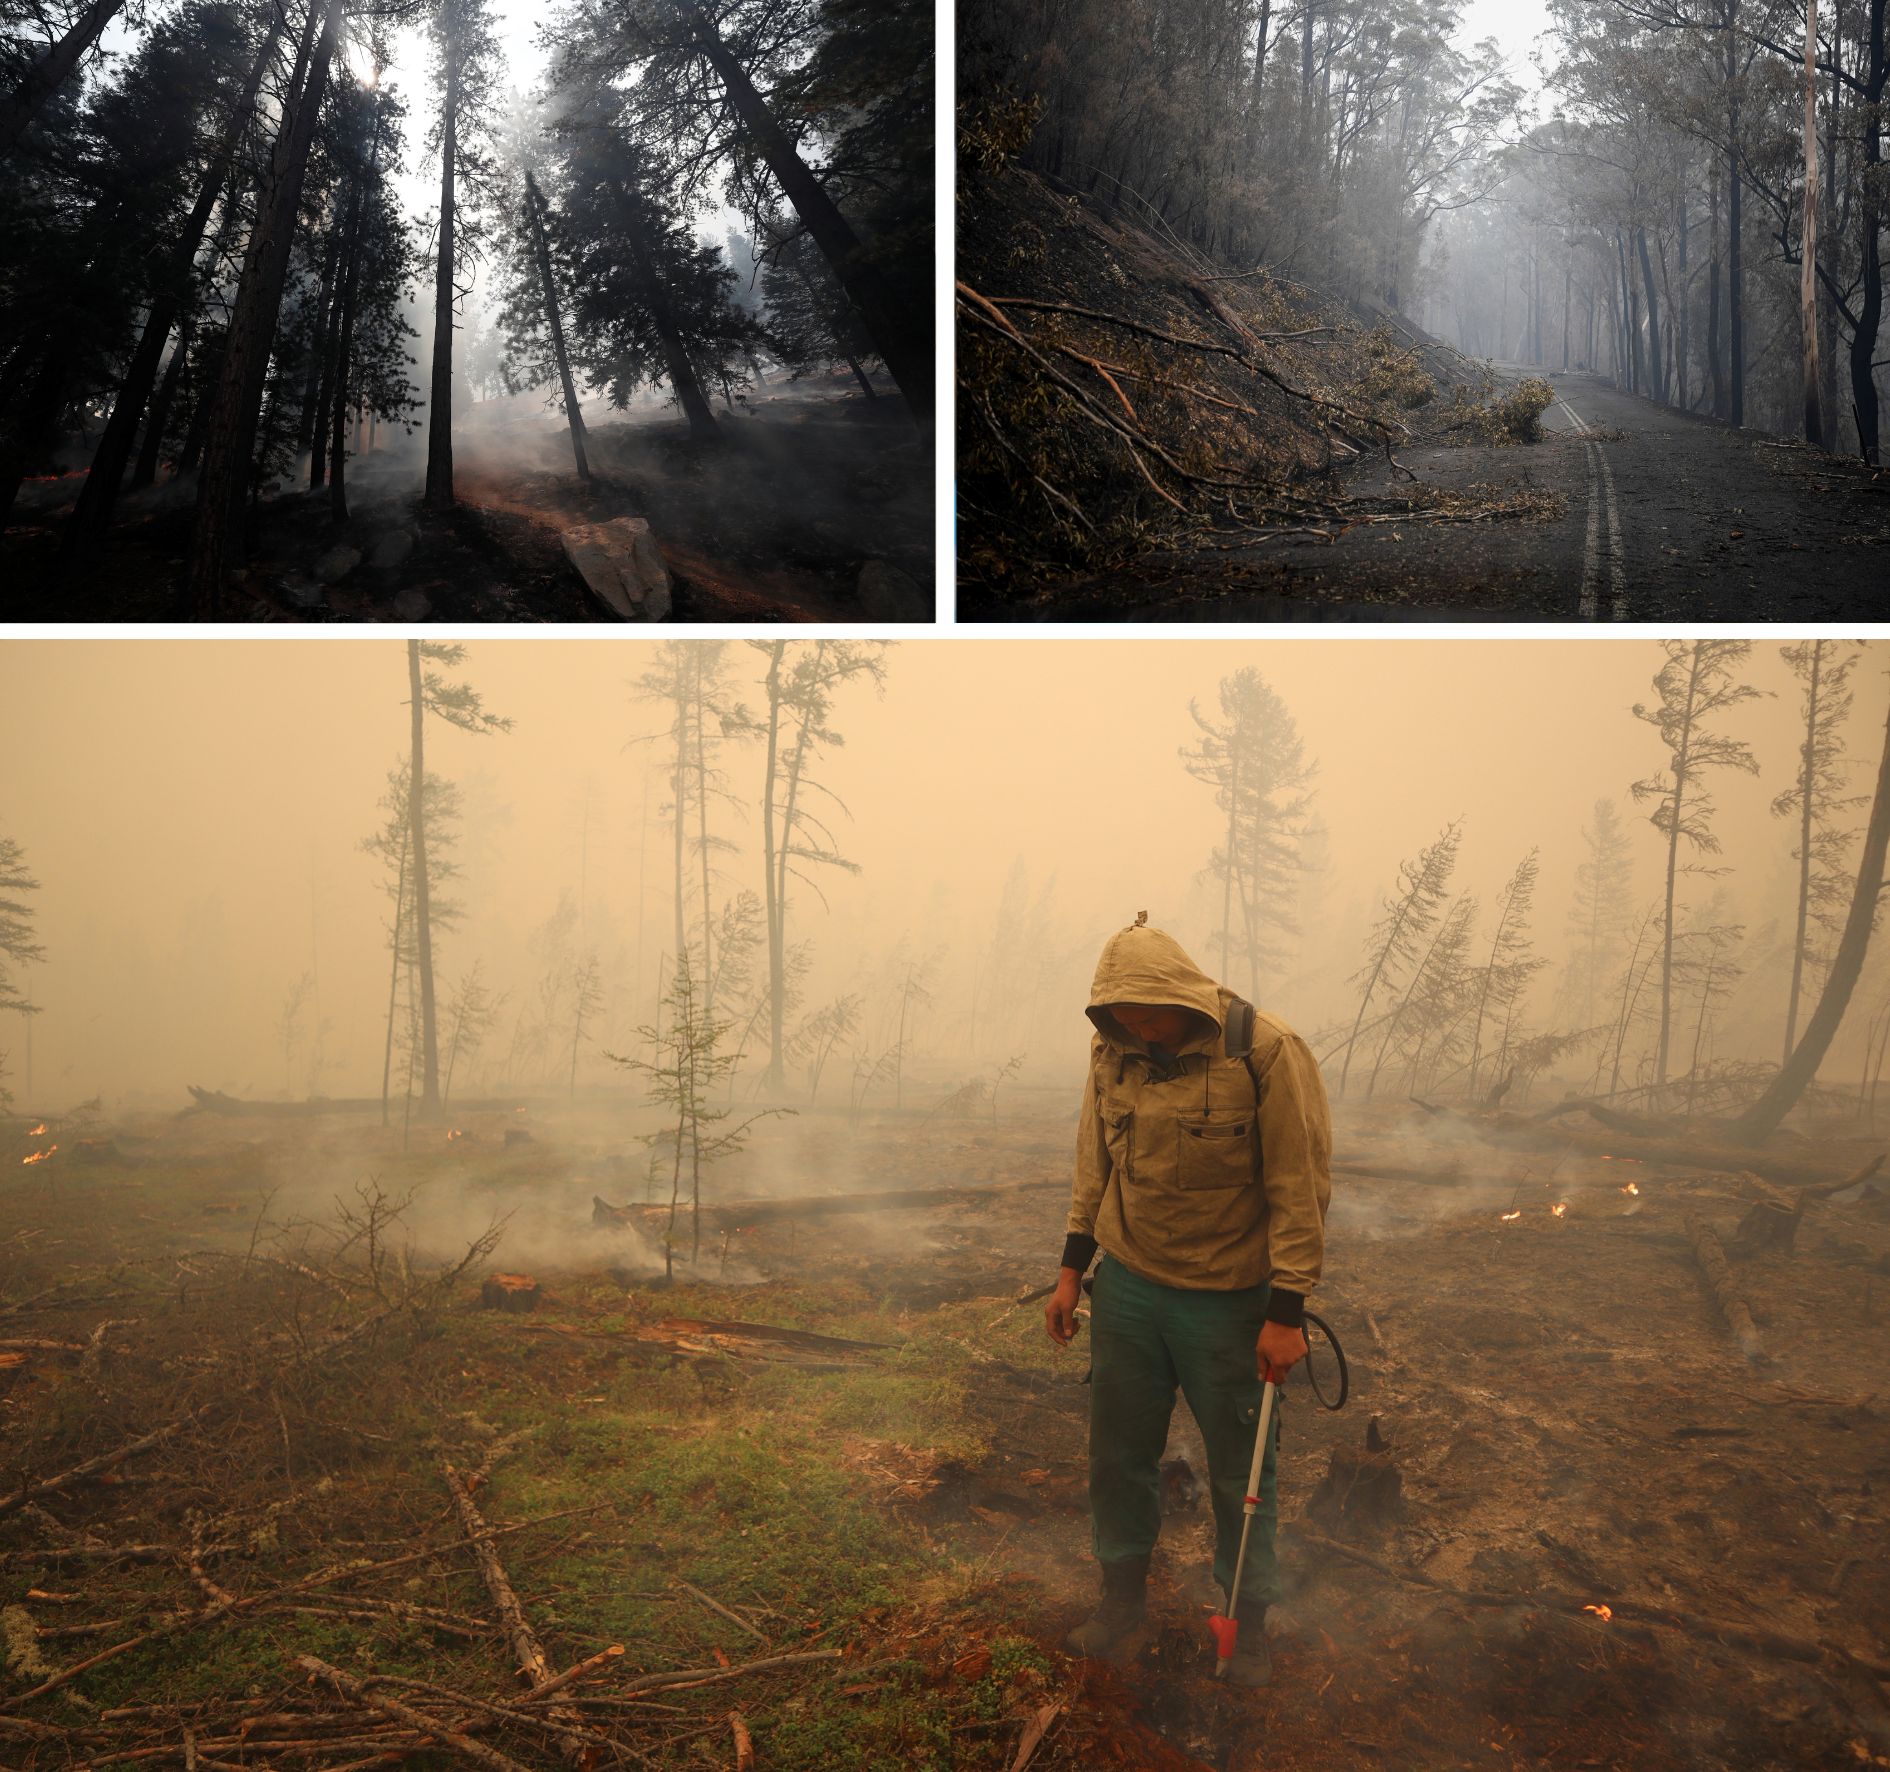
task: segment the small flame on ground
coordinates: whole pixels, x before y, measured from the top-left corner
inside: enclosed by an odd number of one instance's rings
[[[448,1142],[456,1141],[467,1135],[463,1130],[456,1129],[447,1131],[446,1138]]]
[[[1631,1196],[1637,1196],[1640,1191],[1637,1184],[1631,1181],[1623,1187],[1620,1191]]]
[[[1565,1216],[1569,1209],[1567,1202],[1558,1202],[1551,1207],[1552,1216],[1559,1219]]]
[[[56,1143],[43,1150],[29,1154],[22,1159],[22,1165],[33,1165],[44,1161],[57,1151],[58,1147]]]
[[[1501,1222],[1511,1222],[1520,1219],[1522,1215],[1521,1209],[1518,1209],[1501,1215]]]
[[[30,1130],[28,1136],[36,1138],[47,1134],[48,1127],[46,1123],[42,1122]]]
[[[1613,1616],[1612,1609],[1604,1604],[1597,1605],[1591,1604],[1583,1607],[1584,1611],[1595,1615],[1605,1622],[1611,1621]]]

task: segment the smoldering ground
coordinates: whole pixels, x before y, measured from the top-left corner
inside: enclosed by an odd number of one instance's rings
[[[1885,1759],[1885,1285],[1882,955],[1870,941],[1839,1039],[1783,1124],[1752,1137],[1740,1120],[1777,1082],[1790,1012],[1796,823],[1771,810],[1802,762],[1802,666],[1857,658],[1818,803],[1835,840],[1813,859],[1856,898],[1884,709],[1877,653],[1435,646],[795,648],[401,647],[11,647],[0,652],[25,770],[8,813],[9,983],[40,1008],[8,1054],[0,1262],[0,1563],[14,1680],[0,1707],[9,1760],[31,1767],[263,1753],[329,1767],[425,1752],[447,1727],[519,1764],[728,1761],[774,1765],[1037,1766],[1857,1765]],[[1064,1230],[1095,947],[1145,905],[1206,965],[1310,1036],[1335,1107],[1334,1200],[1319,1311],[1351,1360],[1352,1400],[1329,1414],[1299,1376],[1286,1387],[1276,1684],[1237,1694],[1212,1677],[1203,1479],[1178,1412],[1150,1640],[1121,1668],[1072,1661],[1061,1644],[1093,1591],[1086,1493],[1087,1340],[1054,1350],[1040,1316]],[[1747,685],[1706,720],[1755,764],[1711,777],[1712,874],[1676,866],[1671,973],[1645,915],[1666,884],[1658,788],[1668,754],[1653,709],[1678,657]],[[1243,899],[1208,739],[1264,714],[1318,775],[1272,767],[1292,887]],[[399,798],[415,668],[423,690],[428,834],[436,1108]],[[783,748],[766,746],[769,682],[841,667],[801,731],[796,790],[824,790],[781,899]],[[1830,939],[1804,950],[1794,1045],[1841,961]],[[1425,940],[1392,944],[1383,917],[1411,897]],[[712,943],[710,967],[674,965],[677,926]]]

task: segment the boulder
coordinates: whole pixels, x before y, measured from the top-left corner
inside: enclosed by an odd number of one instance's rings
[[[398,592],[394,598],[392,608],[397,619],[407,622],[420,622],[427,618],[431,609],[430,601],[425,592],[416,587],[409,587]]]
[[[673,609],[671,580],[648,522],[640,518],[621,518],[606,523],[577,525],[563,532],[563,546],[567,558],[599,600],[621,619],[653,622],[667,618]]]
[[[357,567],[363,557],[358,549],[344,544],[330,549],[318,560],[314,570],[317,578],[324,586],[338,583]]]

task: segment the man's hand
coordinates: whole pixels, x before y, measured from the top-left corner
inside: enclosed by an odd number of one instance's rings
[[[1265,1381],[1270,1370],[1282,1379],[1308,1352],[1308,1346],[1303,1330],[1276,1323],[1270,1320],[1264,1323],[1256,1348],[1258,1374]]]
[[[1050,1337],[1059,1347],[1068,1345],[1076,1330],[1075,1312],[1080,1295],[1081,1275],[1073,1268],[1065,1267],[1060,1270],[1059,1280],[1045,1307],[1045,1326]]]

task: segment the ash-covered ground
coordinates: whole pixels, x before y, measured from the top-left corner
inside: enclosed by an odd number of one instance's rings
[[[730,1766],[803,1767],[1849,1767],[1890,1765],[1890,1572],[1881,1553],[1890,1506],[1890,1192],[1854,1177],[1890,1140],[1851,1123],[1780,1135],[1736,1166],[1701,1133],[1649,1142],[1586,1118],[1341,1109],[1326,1283],[1313,1300],[1350,1356],[1352,1400],[1328,1414],[1296,1375],[1288,1388],[1281,1484],[1289,1600],[1273,1617],[1275,1685],[1243,1694],[1212,1680],[1206,1508],[1174,1466],[1150,1643],[1124,1668],[1072,1661],[1059,1644],[1090,1599],[1082,1340],[1059,1353],[1026,1295],[1050,1281],[1060,1241],[1074,1100],[1044,1088],[958,1118],[915,1089],[903,1114],[822,1104],[757,1126],[750,1149],[706,1180],[698,1239],[684,1171],[670,1280],[662,1275],[674,1165],[651,1114],[610,1101],[497,1100],[404,1127],[372,1111],[260,1117],[87,1112],[7,1130],[8,1226],[0,1238],[0,1605],[9,1662],[0,1731],[9,1765],[438,1763],[428,1719],[516,1765]],[[1747,1359],[1696,1255],[1702,1226],[1720,1241],[1761,1357]],[[521,1621],[550,1671],[580,1670],[554,1706],[521,1679]],[[481,1304],[496,1271],[537,1287],[531,1311]],[[925,1192],[848,1213],[810,1199]],[[505,1614],[487,1552],[517,1603]]]

